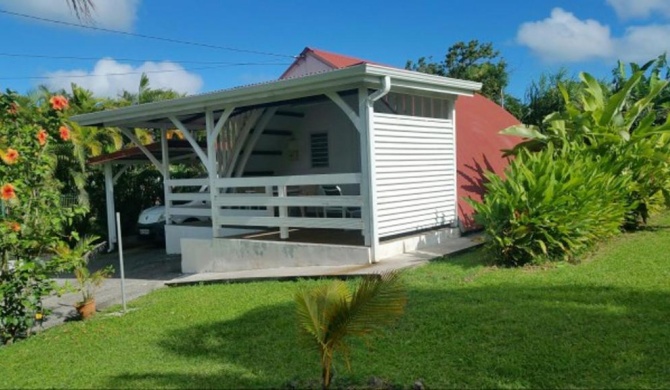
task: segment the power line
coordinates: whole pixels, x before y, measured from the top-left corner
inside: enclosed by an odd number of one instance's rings
[[[148,59],[126,58],[118,58],[108,57],[116,61],[137,62],[169,62],[181,64],[199,64],[222,65],[285,65],[290,64],[283,62],[243,62],[209,61],[180,60],[160,59]],[[85,61],[100,60],[107,57],[90,57],[68,56],[56,56],[36,54],[4,53],[0,53],[0,57],[23,58],[36,58],[45,59],[68,60],[83,60]]]
[[[167,73],[183,71],[189,71],[221,68],[235,66],[240,66],[249,65],[246,63],[235,63],[237,64],[232,64],[212,66],[189,68],[173,69],[150,71],[121,72],[117,73],[87,74],[72,74],[62,75],[40,76],[28,76],[6,77],[0,77],[0,80],[30,80],[66,78],[80,78],[95,77],[118,76],[133,75],[146,74]]]
[[[55,24],[87,29],[141,38],[181,44],[235,52],[289,58],[296,58],[296,56],[263,51],[250,50],[237,48],[183,40],[178,39],[161,37],[124,31],[92,26],[57,20],[4,10],[0,10],[0,13],[40,21]]]

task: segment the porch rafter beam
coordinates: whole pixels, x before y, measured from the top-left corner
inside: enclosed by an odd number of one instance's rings
[[[184,125],[181,121],[174,116],[171,116],[167,118],[181,131],[184,136],[196,153],[205,167],[209,170],[208,157],[202,149],[198,144],[193,135]]]
[[[122,135],[123,134],[135,144],[146,156],[156,167],[160,172],[164,175],[163,167],[161,162],[142,144],[133,132],[132,129],[122,127],[118,129],[121,131]]]
[[[239,156],[242,151],[244,145],[248,138],[251,131],[258,122],[261,117],[268,109],[262,109],[254,112],[248,119],[248,121],[240,133],[236,142],[235,147],[232,154],[230,163],[225,172],[223,177],[230,177],[234,171],[235,166],[239,158]]]
[[[324,94],[339,107],[347,116],[351,121],[360,134],[361,130],[362,132],[363,124],[360,117],[341,97],[338,92],[328,92]]]
[[[215,143],[217,138],[221,131],[223,127],[235,109],[235,107],[231,107],[222,112],[213,129],[208,129],[208,143],[210,139],[212,143]],[[213,115],[213,111],[207,111],[212,115]]]
[[[260,118],[248,143],[244,148],[244,153],[235,171],[235,176],[238,177],[242,176],[243,173],[249,158],[255,146],[263,132],[265,128],[268,124],[277,111],[279,107],[271,107],[266,110]]]

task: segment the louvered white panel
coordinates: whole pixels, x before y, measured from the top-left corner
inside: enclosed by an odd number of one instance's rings
[[[456,206],[455,181],[456,177],[454,129],[452,120],[393,115],[374,113],[374,119],[376,183],[377,222],[379,237],[385,237],[449,224],[454,222]]]

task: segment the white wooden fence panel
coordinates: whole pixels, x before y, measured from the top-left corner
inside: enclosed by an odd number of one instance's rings
[[[212,214],[211,209],[208,204],[207,208],[183,207],[171,207],[169,212],[173,215],[199,216],[204,217],[211,217]]]
[[[209,184],[209,179],[205,178],[198,178],[194,179],[171,179],[165,181],[165,185],[173,187],[196,186],[204,186]]]
[[[170,201],[210,201],[210,196],[209,192],[199,192],[197,193],[169,193],[167,199]]]
[[[456,158],[453,121],[449,120],[393,115],[375,113],[374,118],[376,183],[377,223],[380,238],[454,223],[456,204],[455,184],[456,174]]]
[[[278,227],[283,230],[283,235],[289,236],[288,228],[305,228],[348,229],[359,230],[363,229],[363,220],[359,218],[322,218],[288,217],[288,207],[300,208],[304,212],[306,207],[325,208],[331,207],[342,208],[363,208],[363,200],[361,196],[344,195],[338,196],[290,194],[289,187],[310,187],[322,185],[341,185],[360,184],[361,178],[360,173],[344,173],[342,174],[329,174],[273,177],[255,177],[215,179],[214,184],[215,190],[213,200],[214,209],[218,211],[217,225],[226,226],[249,226]],[[264,215],[240,215],[239,209],[262,208]],[[256,188],[258,192],[250,193],[240,192],[240,189]],[[276,208],[279,212],[277,217],[275,213]],[[276,192],[271,188],[276,186]]]
[[[225,225],[242,226],[286,227],[301,228],[343,229],[350,229],[357,230],[363,228],[363,223],[361,219],[347,218],[310,218],[288,217],[254,217],[234,216],[225,218]]]
[[[294,196],[280,197],[258,196],[250,196],[236,194],[217,197],[215,205],[220,207],[225,206],[255,206],[276,207],[280,206],[299,207],[358,207],[362,206],[362,200],[360,196]]]
[[[341,174],[300,175],[294,176],[280,176],[253,178],[232,178],[216,179],[214,183],[216,187],[224,188],[229,187],[242,187],[273,186],[326,185],[351,184],[359,184],[361,180],[361,173],[345,173]]]

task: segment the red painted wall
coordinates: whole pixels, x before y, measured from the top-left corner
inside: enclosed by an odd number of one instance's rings
[[[502,158],[502,149],[510,149],[520,141],[520,138],[501,135],[498,132],[512,125],[521,124],[518,120],[504,109],[492,101],[480,95],[476,95],[472,97],[458,97],[456,104],[456,117],[458,206],[462,230],[467,231],[477,229],[473,219],[473,209],[463,198],[470,198],[481,200],[483,193],[484,172],[493,171],[500,176],[508,163],[507,158]]]

